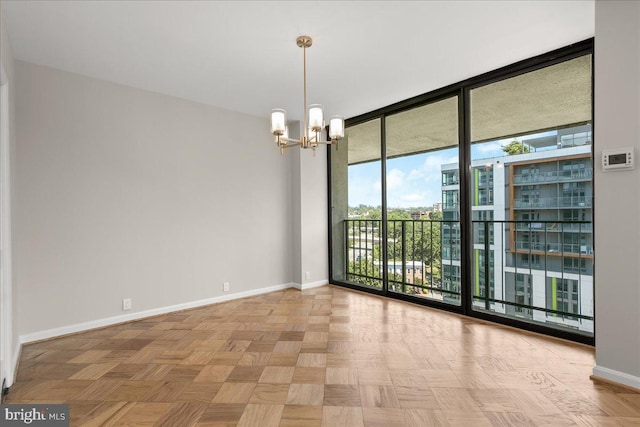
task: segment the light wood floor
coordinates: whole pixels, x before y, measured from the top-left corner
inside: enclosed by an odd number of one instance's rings
[[[25,346],[22,352],[16,383],[12,386],[7,403],[70,403],[71,425],[95,426],[114,425],[297,427],[382,426],[617,426],[640,425],[640,394],[589,380],[594,361],[593,349],[421,307],[327,286],[306,291],[288,290],[147,319]]]

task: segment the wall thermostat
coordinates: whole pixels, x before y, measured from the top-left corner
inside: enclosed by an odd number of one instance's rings
[[[633,147],[619,149],[607,150],[602,150],[602,167],[603,171],[628,170],[632,170],[634,167],[634,151]]]

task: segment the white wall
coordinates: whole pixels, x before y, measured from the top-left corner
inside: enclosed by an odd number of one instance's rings
[[[328,224],[327,163],[327,155],[326,146],[322,145],[316,149],[315,158],[312,151],[306,150],[300,152],[301,186],[300,200],[301,214],[301,251],[302,255],[301,264],[302,277],[301,281],[303,288],[316,285],[328,284]]]
[[[13,245],[11,237],[12,228],[4,228],[2,232],[8,246],[2,248],[3,254],[4,272],[5,276],[3,293],[1,299],[6,298],[10,301],[3,301],[3,316],[2,323],[8,338],[9,348],[0,348],[0,350],[7,359],[5,363],[7,386],[12,385],[13,375],[13,369],[17,362],[17,358],[19,354],[18,313],[16,309],[18,293],[14,278],[11,261],[13,249]],[[8,129],[0,129],[8,137],[9,149],[9,183],[11,187],[8,192],[10,200],[15,193],[15,150],[16,146],[15,105],[15,80],[14,61],[11,46],[1,14],[2,10],[0,6],[0,64],[4,74],[2,83],[6,85],[6,96],[8,100]],[[16,222],[15,207],[15,200],[11,200],[10,211],[2,210],[3,222],[8,222],[7,227],[14,227]],[[2,185],[6,184],[7,172],[3,169]],[[0,383],[2,378],[0,372]],[[6,186],[3,190],[7,190]]]
[[[326,145],[321,145],[316,149],[315,156],[313,150],[293,148],[287,150],[284,155],[292,157],[292,184],[293,204],[292,208],[294,232],[292,247],[295,252],[292,261],[293,267],[293,280],[297,287],[303,289],[328,283],[328,219],[327,208],[328,204],[327,183],[327,162]],[[289,123],[289,134],[293,137],[299,137],[300,122]]]
[[[122,315],[122,298],[133,298],[133,312],[149,310],[221,296],[223,281],[231,282],[231,294],[291,283],[291,192],[291,162],[280,156],[269,133],[267,119],[249,116],[48,68],[16,61],[18,79],[17,122],[18,137],[17,166],[17,227],[14,235],[16,283],[20,290],[18,305],[20,333],[25,340],[51,335],[71,325]]]
[[[640,152],[640,1],[597,1],[595,12],[595,87],[594,146],[596,151],[594,184],[596,196],[594,200],[596,257],[595,273],[596,359],[594,375],[640,388],[640,164],[632,171],[603,173],[600,165],[602,149],[634,147],[637,160]]]

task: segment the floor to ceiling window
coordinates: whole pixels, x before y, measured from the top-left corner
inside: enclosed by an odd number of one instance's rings
[[[591,129],[592,116],[591,70],[592,56],[588,54],[487,84],[480,84],[470,89],[471,184],[470,190],[473,236],[471,261],[472,305],[474,310],[589,335],[594,331],[593,312],[592,146]]]
[[[386,265],[389,291],[456,305],[461,303],[460,295],[459,276],[455,274],[455,267],[460,265],[460,229],[459,204],[454,194],[442,189],[441,170],[445,165],[457,164],[459,157],[458,96],[452,96],[401,112],[385,116],[386,186],[386,234],[387,238]]]
[[[592,214],[592,39],[347,120],[346,135],[338,150],[330,151],[330,234],[331,282],[584,342],[593,343],[593,270],[594,260]]]
[[[383,290],[383,272],[381,268],[383,257],[381,246],[382,238],[382,227],[381,124],[381,119],[373,119],[348,128],[338,150],[331,153],[331,173],[334,178],[331,182],[332,208],[331,212],[332,230],[332,279],[368,288]]]

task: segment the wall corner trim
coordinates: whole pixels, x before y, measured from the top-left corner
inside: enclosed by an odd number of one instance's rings
[[[184,303],[141,311],[137,312],[84,322],[36,332],[20,335],[19,340],[20,344],[27,344],[33,342],[85,331],[149,317],[165,314],[182,310],[204,306],[267,293],[293,288],[301,289],[298,284],[292,283],[286,283],[242,292],[225,295]],[[307,289],[308,285],[304,285],[303,289]],[[328,282],[321,282],[325,284]]]
[[[300,290],[305,290],[322,286],[330,284],[329,283],[328,278],[323,280],[318,281],[302,284],[296,283],[292,283],[292,287],[293,287]]]
[[[626,386],[640,392],[640,377],[632,375],[597,365],[593,369],[593,373],[591,377],[592,380],[600,380],[609,383]]]

